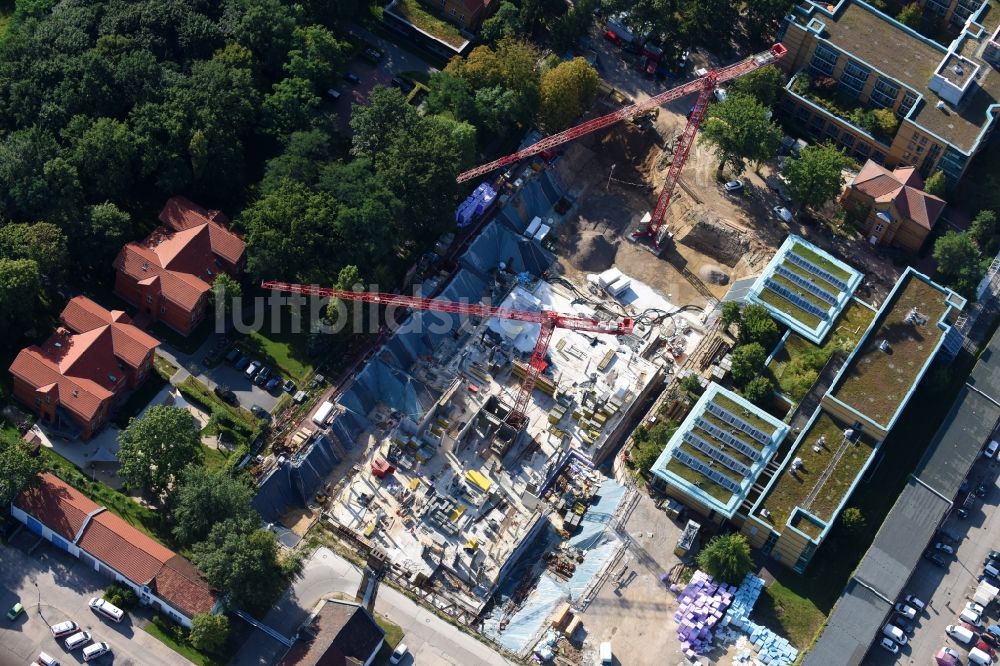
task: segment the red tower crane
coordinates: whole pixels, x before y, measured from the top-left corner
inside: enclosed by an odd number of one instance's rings
[[[615,335],[627,335],[633,331],[635,320],[628,318],[621,318],[615,321],[602,321],[597,319],[564,314],[546,310],[528,311],[474,303],[466,303],[377,292],[357,292],[316,286],[270,281],[263,281],[262,288],[306,295],[310,295],[420,310],[522,321],[540,324],[540,330],[514,405],[507,421],[512,425],[519,428],[525,421],[525,411],[538,377],[546,366],[544,358],[554,330],[558,328]]]
[[[776,43],[768,50],[716,71],[709,72],[700,78],[661,93],[644,101],[583,123],[545,138],[519,151],[457,175],[457,182],[463,182],[552,148],[623,120],[633,118],[644,112],[693,93],[699,94],[676,149],[663,187],[645,228],[633,233],[634,238],[649,238],[658,250],[660,232],[668,205],[689,153],[694,138],[707,110],[707,105],[716,86],[773,63],[784,57],[788,50],[780,43]]]

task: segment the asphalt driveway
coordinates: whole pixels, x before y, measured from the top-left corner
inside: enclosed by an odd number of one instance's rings
[[[69,653],[51,636],[49,625],[72,619],[85,631],[91,633],[95,642],[108,642],[113,652],[91,663],[120,666],[171,666],[191,663],[141,629],[149,620],[133,612],[119,624],[103,621],[88,608],[88,599],[101,594],[111,581],[89,569],[81,561],[45,542],[29,555],[28,550],[39,538],[23,529],[10,545],[0,546],[0,608],[7,609],[19,600],[27,611],[12,623],[0,617],[0,664],[29,664],[43,650],[64,664],[82,663],[80,651]]]

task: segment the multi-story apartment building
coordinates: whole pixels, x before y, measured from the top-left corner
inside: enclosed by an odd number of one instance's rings
[[[805,0],[787,17],[780,37],[789,52],[780,65],[792,76],[780,109],[816,139],[832,141],[862,162],[871,159],[888,167],[913,166],[925,177],[937,170],[943,171],[953,185],[962,178],[973,156],[985,146],[1000,109],[1000,44],[1000,0],[924,0],[924,12],[940,13],[947,23],[961,26],[955,39],[946,46],[926,37],[861,0],[841,0],[835,3],[816,3]],[[890,109],[899,121],[898,129],[891,136],[875,133],[858,122],[859,114],[877,109]],[[806,89],[803,76],[835,82],[834,88],[820,94]],[[824,103],[823,97],[836,100],[835,104]]]

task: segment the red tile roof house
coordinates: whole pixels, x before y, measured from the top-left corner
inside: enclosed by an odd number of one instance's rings
[[[120,404],[130,392],[143,383],[150,371],[158,341],[132,324],[128,316],[122,311],[109,311],[86,297],[78,296],[69,301],[59,317],[65,328],[59,327],[42,346],[32,346],[21,350],[9,369],[13,377],[13,395],[36,413],[47,428],[63,436],[89,438],[105,425],[114,407]]]
[[[139,531],[122,519],[94,502],[52,474],[43,473],[38,486],[22,492],[11,505],[11,515],[34,533],[81,560],[90,568],[132,588],[143,604],[163,613],[189,629],[194,615],[217,612],[220,608],[220,600],[193,564]]]
[[[899,247],[911,253],[918,252],[935,225],[946,205],[945,201],[923,191],[924,182],[914,167],[901,167],[891,171],[869,160],[845,190],[841,200],[842,205],[858,207],[867,211],[863,226],[864,235],[872,245]]]
[[[131,242],[124,246],[113,264],[116,270],[115,293],[139,309],[140,317],[162,322],[183,335],[189,335],[204,318],[207,308],[210,284],[221,271],[238,278],[246,264],[246,246],[242,239],[227,228],[228,220],[220,211],[204,209],[179,195],[168,200],[159,216],[162,225],[156,229],[142,242]]]

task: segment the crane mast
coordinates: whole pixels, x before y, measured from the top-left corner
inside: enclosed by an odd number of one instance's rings
[[[556,328],[615,335],[627,335],[633,331],[635,321],[629,318],[622,318],[612,321],[566,314],[546,310],[530,311],[495,306],[479,303],[467,303],[379,292],[362,292],[275,281],[262,281],[262,288],[298,294],[332,298],[417,310],[469,315],[487,318],[493,317],[539,324],[540,330],[515,402],[507,421],[516,428],[525,423],[525,411],[538,378],[546,366],[545,357],[549,342]]]
[[[699,78],[666,91],[648,99],[578,125],[547,137],[519,151],[457,175],[457,182],[464,182],[612,125],[622,120],[631,119],[645,112],[669,102],[698,92],[697,100],[676,148],[666,180],[645,228],[632,234],[635,239],[647,238],[659,250],[662,237],[662,228],[666,211],[698,130],[705,116],[711,96],[717,86],[778,61],[788,52],[782,43],[776,43],[768,50],[754,55],[732,65],[710,72]]]

